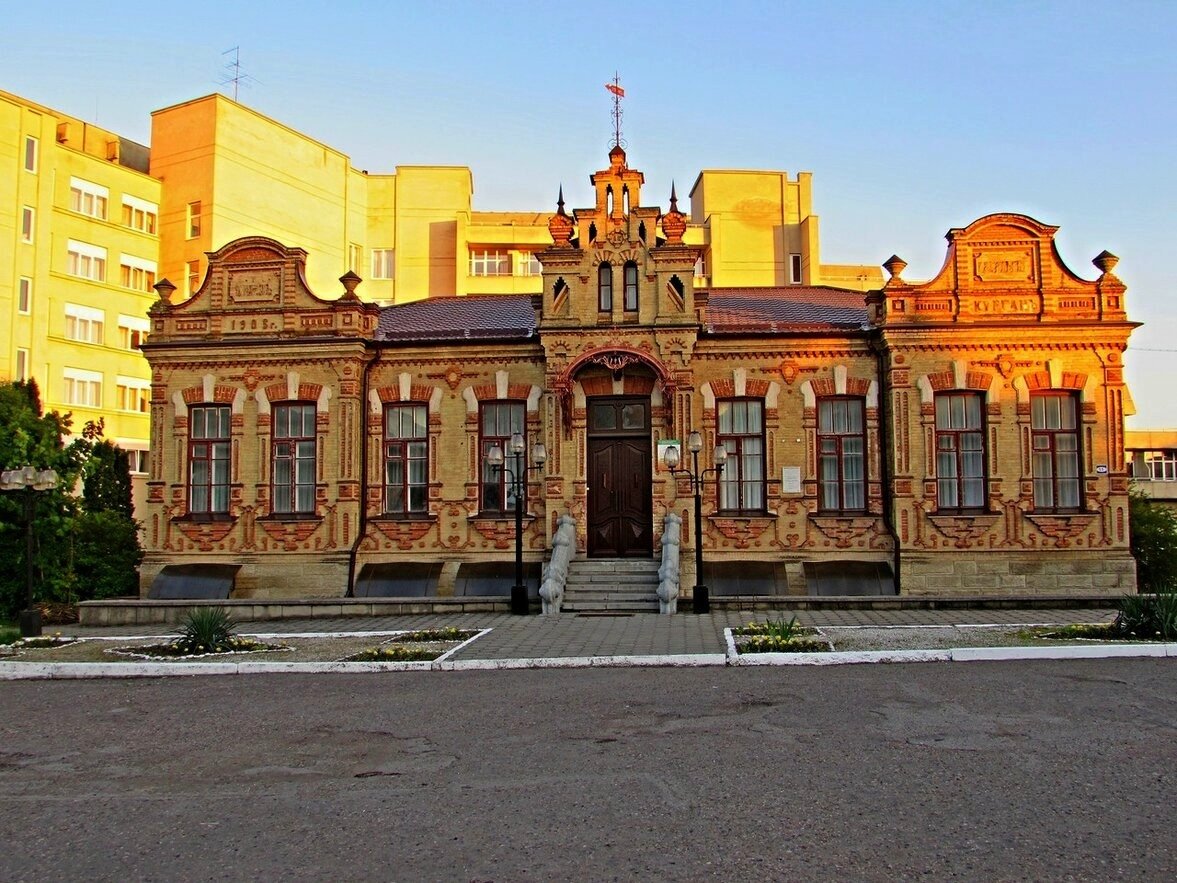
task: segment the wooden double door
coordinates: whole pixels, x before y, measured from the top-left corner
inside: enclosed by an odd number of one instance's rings
[[[652,453],[650,429],[650,403],[648,398],[609,397],[588,399],[587,477],[588,553],[589,557],[650,557],[652,553]]]

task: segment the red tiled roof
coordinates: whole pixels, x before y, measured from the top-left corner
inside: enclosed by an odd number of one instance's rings
[[[430,298],[382,309],[375,338],[380,341],[457,341],[467,339],[528,339],[536,334],[535,313],[530,295],[492,295]]]
[[[727,288],[710,290],[705,320],[705,331],[712,334],[771,333],[783,334],[827,330],[846,330],[866,328],[868,320],[864,292],[825,286],[785,286],[770,288]]]

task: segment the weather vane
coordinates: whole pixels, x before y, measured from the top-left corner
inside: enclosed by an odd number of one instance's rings
[[[614,126],[614,137],[613,142],[614,146],[624,146],[621,125],[623,114],[621,100],[625,95],[625,91],[620,84],[619,75],[616,71],[613,81],[605,84],[605,88],[613,95],[613,105],[612,114]]]

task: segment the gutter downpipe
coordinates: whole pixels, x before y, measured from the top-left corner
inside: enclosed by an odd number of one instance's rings
[[[884,525],[892,539],[893,545],[893,557],[894,583],[897,596],[901,594],[901,543],[895,526],[894,515],[893,458],[895,454],[893,423],[891,411],[891,390],[886,365],[885,354],[880,335],[872,343],[872,347],[875,351],[877,362],[877,371],[879,378],[879,413],[882,473],[883,517]]]
[[[370,372],[380,357],[382,350],[377,346],[374,356],[365,362],[362,374],[361,387],[361,468],[360,475],[361,483],[359,505],[359,513],[356,537],[350,549],[346,592],[344,597],[354,597],[354,589],[358,549],[366,534],[367,512],[366,498],[368,479],[368,448],[367,415]]]

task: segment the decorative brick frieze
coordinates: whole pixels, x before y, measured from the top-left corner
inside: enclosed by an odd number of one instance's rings
[[[413,548],[417,543],[434,529],[437,521],[433,518],[427,519],[408,519],[402,520],[380,519],[374,519],[368,522],[373,528],[386,538],[397,548],[401,550],[408,550]]]
[[[747,549],[756,541],[772,526],[776,519],[770,516],[737,517],[713,515],[707,519],[717,532],[730,541],[738,549]]]
[[[991,546],[994,538],[993,529],[1001,520],[1000,514],[954,515],[942,515],[928,514],[927,521],[931,524],[958,549],[975,548],[983,548],[987,545]],[[988,539],[988,543],[982,541]]]
[[[228,535],[232,533],[236,525],[235,520],[204,522],[173,520],[174,526],[191,544],[195,549],[205,552],[210,552],[217,548]]]

